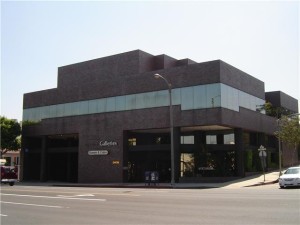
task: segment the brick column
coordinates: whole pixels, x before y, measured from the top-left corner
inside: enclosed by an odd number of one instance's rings
[[[41,160],[40,177],[40,181],[42,181],[42,182],[47,180],[47,176],[46,173],[47,175],[46,162],[47,146],[47,136],[43,136],[42,138],[41,155]]]
[[[235,128],[237,129],[234,129],[235,138],[235,142],[236,160],[236,164],[237,176],[244,177],[245,175],[244,157],[244,151],[243,134],[243,130],[239,128]]]

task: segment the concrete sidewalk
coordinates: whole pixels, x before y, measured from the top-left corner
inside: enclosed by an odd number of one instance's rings
[[[230,187],[234,188],[251,187],[263,185],[273,184],[278,182],[279,176],[279,172],[277,171],[273,172],[269,172],[265,174],[265,176],[261,174],[251,176],[239,179],[234,181],[223,183],[223,187]]]
[[[53,182],[19,182],[15,185],[34,186],[45,186],[68,187],[100,187],[105,188],[103,187],[126,188],[173,188],[184,189],[188,189],[219,188],[235,188],[252,187],[262,185],[274,184],[274,183],[278,182],[279,172],[269,172],[265,174],[265,182],[262,174],[253,175],[227,182],[219,183],[177,183],[172,187],[170,183],[162,183],[146,185],[145,183],[75,183]]]

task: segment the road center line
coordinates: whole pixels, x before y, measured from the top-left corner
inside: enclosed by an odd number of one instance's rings
[[[3,216],[4,217],[8,215],[0,214],[0,216]]]
[[[106,199],[97,199],[85,198],[81,198],[67,197],[63,197],[47,196],[41,196],[29,195],[25,195],[11,194],[7,194],[1,193],[0,195],[12,196],[25,197],[40,198],[57,199],[64,199],[75,200],[92,201],[106,201]]]
[[[10,202],[0,201],[1,203],[10,204],[20,205],[33,206],[42,207],[57,208],[69,208],[67,207],[60,206],[46,205],[32,204],[26,203]]]

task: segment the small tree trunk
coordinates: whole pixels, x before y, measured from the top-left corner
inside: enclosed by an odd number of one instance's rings
[[[297,149],[297,143],[296,145],[295,143],[294,148],[292,159],[292,167],[294,164],[294,156],[297,157],[296,155]],[[298,160],[297,159],[297,161],[298,161]]]

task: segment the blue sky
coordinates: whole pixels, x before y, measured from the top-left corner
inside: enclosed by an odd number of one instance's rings
[[[178,59],[189,58],[198,62],[220,59],[265,82],[265,91],[272,91],[280,90],[298,99],[300,98],[299,87],[299,1],[197,1],[185,2],[159,1],[131,2],[123,1],[119,2],[113,1],[106,2],[100,1],[2,1],[1,6],[1,114],[9,118],[22,119],[23,94],[46,89],[55,88],[57,83],[57,67],[133,50],[140,49],[154,55],[165,54]]]

